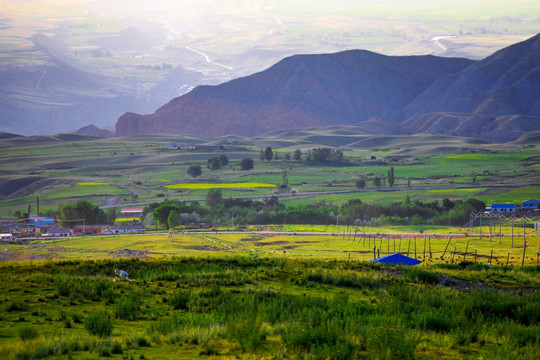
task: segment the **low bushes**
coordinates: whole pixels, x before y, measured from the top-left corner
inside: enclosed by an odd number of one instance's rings
[[[97,311],[90,313],[86,318],[84,322],[84,326],[90,334],[99,336],[100,337],[107,337],[111,335],[113,330],[113,326],[110,315],[109,313],[103,310],[97,310]]]

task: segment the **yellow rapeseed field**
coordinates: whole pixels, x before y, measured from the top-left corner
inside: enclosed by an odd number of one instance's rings
[[[166,187],[170,189],[204,189],[227,188],[269,188],[276,187],[275,184],[256,182],[240,182],[238,183],[190,183],[167,185]]]

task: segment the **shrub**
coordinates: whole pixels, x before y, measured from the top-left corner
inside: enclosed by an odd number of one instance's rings
[[[389,326],[382,326],[373,330],[369,336],[368,341],[368,349],[372,358],[380,360],[406,359],[414,359],[415,357],[416,339],[407,336],[404,328],[402,327],[393,328]]]
[[[240,319],[236,319],[229,323],[227,327],[227,333],[238,342],[244,351],[254,352],[262,345],[266,337],[266,334],[260,320],[256,319],[250,316]]]
[[[114,354],[123,354],[123,350],[121,344],[117,342],[114,342],[111,348],[111,353]]]
[[[168,302],[173,308],[177,310],[180,309],[188,309],[188,304],[190,300],[191,296],[191,291],[187,290],[179,289],[168,298]]]
[[[129,341],[128,340],[128,345],[132,347],[133,348],[145,347],[149,347],[150,346],[150,342],[144,337],[140,336],[142,337],[138,337],[134,338]]]
[[[22,310],[24,310],[24,306],[20,304],[14,303],[8,303],[6,307],[6,311],[9,312],[14,312]]]
[[[87,330],[90,334],[96,335],[100,337],[104,337],[112,335],[113,325],[108,312],[102,310],[98,310],[88,315],[85,320],[84,325]]]
[[[451,330],[453,325],[450,314],[446,314],[437,312],[424,312],[419,313],[416,317],[416,326],[424,330],[428,330],[438,332],[447,332]]]
[[[38,333],[36,329],[32,327],[24,327],[20,329],[19,328],[18,334],[20,339],[24,341],[26,340],[30,340],[34,339],[38,337]]]
[[[115,303],[115,314],[117,318],[125,320],[132,321],[136,320],[141,311],[141,307],[142,303],[140,297],[132,293],[131,295],[123,297]]]
[[[413,268],[403,273],[403,278],[407,281],[418,283],[429,284],[438,284],[439,280],[437,274],[427,271]]]

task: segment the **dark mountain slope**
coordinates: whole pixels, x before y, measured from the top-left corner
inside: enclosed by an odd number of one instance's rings
[[[117,136],[123,136],[147,133],[178,133],[211,136],[231,134],[251,136],[274,130],[338,124],[354,124],[376,117],[387,123],[399,123],[403,117],[401,110],[428,87],[437,78],[459,71],[472,64],[472,60],[425,56],[389,57],[366,51],[357,50],[323,55],[297,55],[283,60],[265,71],[216,86],[202,86],[183,96],[173,100],[150,115],[127,113],[120,118],[116,126]]]
[[[540,34],[532,38],[504,49],[458,73],[442,77],[435,82],[405,108],[404,113],[409,119],[400,126],[403,133],[433,132],[454,135],[481,137],[493,141],[509,141],[517,138],[524,132],[540,129]]]
[[[204,86],[171,101],[150,115],[124,114],[116,124],[116,136],[155,133],[176,133],[211,136],[231,134],[251,136],[275,130],[334,125],[356,125],[383,134],[399,134],[434,133],[477,138],[497,142],[513,141],[526,132],[540,130],[540,34],[530,39],[501,50],[481,61],[428,56],[388,57],[365,51],[349,51],[332,54],[294,56],[283,60],[265,71],[216,86]]]

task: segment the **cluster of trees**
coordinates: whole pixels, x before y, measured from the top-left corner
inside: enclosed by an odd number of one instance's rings
[[[152,217],[159,228],[173,228],[181,225],[185,225],[191,223],[199,223],[206,217],[209,211],[198,202],[194,201],[189,203],[169,200],[165,200],[164,202],[151,204],[146,207],[143,212],[143,216],[149,213],[152,213]]]
[[[224,154],[222,154],[218,156],[214,156],[208,159],[207,164],[207,168],[211,170],[217,170],[222,168],[223,167],[228,165],[229,163],[228,157]]]
[[[260,200],[223,198],[221,190],[213,189],[208,192],[205,208],[198,202],[186,203],[170,201],[149,206],[145,211],[153,213],[153,217],[159,227],[168,228],[193,222],[201,222],[224,225],[271,224],[353,224],[368,223],[384,225],[404,225],[408,224],[419,225],[430,224],[453,225],[462,225],[468,221],[470,212],[482,211],[485,207],[485,203],[473,198],[453,201],[446,198],[441,201],[423,202],[418,200],[411,202],[408,197],[405,201],[386,204],[372,204],[364,203],[358,199],[350,200],[341,206],[331,205],[322,202],[314,204],[285,207],[276,197]]]
[[[295,150],[292,155],[292,159],[296,161],[300,161],[304,159],[309,162],[341,162],[344,160],[344,156],[343,151],[331,148],[325,147],[323,148],[317,148],[309,150],[304,153],[299,149]],[[260,160],[263,161],[279,160],[280,158],[279,153],[273,151],[271,147],[266,147],[268,148],[260,150]],[[282,155],[284,160],[291,160],[291,154],[288,152]]]
[[[323,148],[318,148],[306,151],[305,157],[306,161],[321,162],[342,162],[344,158],[343,152],[341,150],[337,150],[330,148],[327,147]]]
[[[274,197],[260,201],[256,201],[248,199],[243,199],[223,198],[221,190],[215,189],[210,189],[206,198],[206,207],[202,206],[199,202],[195,201],[189,203],[171,200],[166,200],[162,203],[156,203],[146,206],[142,215],[152,213],[152,218],[160,228],[173,228],[180,225],[186,225],[192,223],[225,224],[258,224],[271,223],[272,217],[276,210],[283,210],[285,206],[279,203],[278,199]]]
[[[207,168],[212,171],[221,169],[229,164],[229,160],[226,154],[222,154],[218,156],[214,156],[210,157],[207,161]],[[188,168],[187,173],[191,177],[195,178],[202,175],[202,169],[200,165],[196,164],[197,165],[192,165]],[[240,161],[240,168],[243,170],[249,170],[253,169],[254,165],[252,158],[245,158]]]

